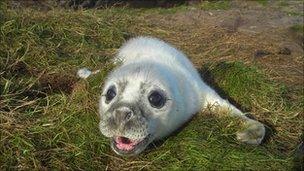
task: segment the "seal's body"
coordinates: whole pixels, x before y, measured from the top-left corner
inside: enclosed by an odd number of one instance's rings
[[[100,99],[100,122],[99,126],[102,133],[106,136],[112,138],[111,145],[112,149],[117,153],[123,155],[133,155],[141,152],[153,141],[167,136],[182,125],[201,109],[207,107],[208,105],[217,106],[229,111],[232,115],[237,116],[245,121],[249,128],[237,134],[238,140],[251,144],[260,144],[265,134],[265,129],[263,124],[248,118],[239,110],[232,105],[226,100],[222,99],[215,91],[202,81],[199,74],[185,55],[174,47],[158,39],[145,37],[139,37],[130,40],[121,47],[115,61],[121,64],[108,77],[105,83],[103,93]]]

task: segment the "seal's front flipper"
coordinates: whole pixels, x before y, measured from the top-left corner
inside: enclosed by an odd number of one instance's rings
[[[248,144],[257,145],[261,144],[262,140],[264,139],[265,133],[266,132],[265,128],[263,124],[257,121],[250,119],[251,120],[247,120],[243,126],[243,130],[238,131],[236,135],[237,135],[237,137],[238,141],[243,142]]]
[[[240,126],[240,131],[237,132],[237,139],[241,142],[254,145],[260,145],[265,136],[266,130],[264,125],[258,121],[252,119],[247,117],[247,116],[228,101],[220,97],[213,89],[209,87],[205,87],[202,94],[202,98],[205,103],[204,102],[204,107],[208,107],[212,110],[223,110],[228,112],[224,112],[241,119],[243,124],[241,125]]]

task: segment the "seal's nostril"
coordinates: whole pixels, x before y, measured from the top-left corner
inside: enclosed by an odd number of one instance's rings
[[[127,111],[126,114],[125,119],[126,117],[126,120],[132,119],[131,118],[133,115],[132,111]]]
[[[122,108],[116,109],[114,115],[116,119],[117,117],[117,122],[120,123],[122,123],[129,120],[133,117],[134,114],[133,111],[126,107],[124,107]]]

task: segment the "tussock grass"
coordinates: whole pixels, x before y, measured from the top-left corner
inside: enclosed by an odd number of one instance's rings
[[[34,10],[29,8],[15,10],[8,8],[2,4],[0,12],[0,144],[0,170],[54,169],[65,170],[69,169],[90,170],[237,170],[289,170],[293,165],[293,150],[297,144],[303,124],[301,113],[304,101],[303,94],[299,91],[295,98],[288,97],[288,90],[284,84],[271,80],[266,73],[257,66],[248,66],[241,62],[223,62],[209,63],[201,67],[201,72],[206,81],[237,103],[245,110],[249,111],[269,126],[273,134],[264,145],[255,147],[241,144],[236,141],[234,135],[239,126],[237,121],[232,118],[224,117],[220,118],[208,111],[203,111],[194,117],[183,129],[161,142],[155,142],[150,148],[137,157],[125,158],[117,156],[110,150],[108,142],[99,132],[98,125],[97,105],[99,93],[106,75],[113,67],[110,60],[119,46],[130,37],[137,34],[135,26],[148,27],[140,17],[142,10],[133,10],[121,8],[113,8],[100,10],[74,11],[55,9],[46,12]],[[99,74],[87,80],[80,80],[75,77],[76,70],[84,66],[102,70]]]

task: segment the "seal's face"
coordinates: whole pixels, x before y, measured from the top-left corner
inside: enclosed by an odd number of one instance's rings
[[[169,86],[168,82],[159,75],[160,70],[149,65],[133,66],[124,66],[115,70],[108,78],[100,99],[100,122],[99,126],[102,134],[111,139],[111,147],[117,154],[124,155],[134,155],[139,153],[145,149],[154,139],[159,137],[163,132],[160,128],[169,123],[164,123],[171,113],[174,112],[174,100],[175,96],[171,89],[175,90],[174,86]]]

